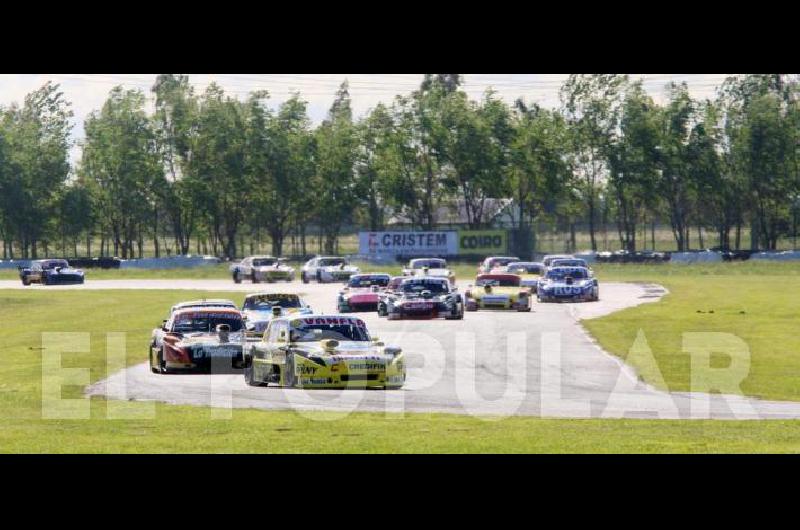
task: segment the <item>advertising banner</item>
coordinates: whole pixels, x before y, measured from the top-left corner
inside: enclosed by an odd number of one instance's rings
[[[458,248],[459,254],[472,254],[501,255],[508,252],[508,232],[505,230],[463,230],[458,232]]]
[[[404,231],[390,232],[383,231],[379,232],[359,232],[359,253],[366,255],[377,255],[440,256],[454,255],[458,253],[458,233],[454,231]]]

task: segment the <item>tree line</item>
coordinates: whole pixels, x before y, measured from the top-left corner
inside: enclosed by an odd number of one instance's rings
[[[151,88],[155,110],[148,113],[145,92],[115,86],[101,108],[87,116],[80,162],[69,167],[71,106],[56,84],[48,83],[26,97],[23,103],[0,107],[0,231],[4,258],[76,253],[80,241],[89,255],[136,257],[150,241],[156,256],[163,255],[165,243],[178,254],[190,253],[193,242],[207,253],[230,258],[246,253],[241,241],[269,241],[273,255],[283,254],[287,236],[297,237],[304,255],[310,228],[320,235],[324,252],[334,252],[344,227],[355,224],[374,231],[385,227],[390,215],[402,215],[417,229],[436,229],[438,207],[460,201],[469,228],[482,229],[491,221],[486,207],[490,198],[512,198],[514,251],[526,256],[537,249],[536,224],[562,219],[588,226],[591,249],[597,250],[598,224],[610,221],[616,225],[620,248],[633,251],[643,246],[636,236],[647,223],[664,222],[671,227],[677,250],[687,249],[692,230],[710,230],[718,236],[711,243],[726,248],[775,249],[780,237],[796,232],[800,197],[800,81],[795,74],[733,75],[720,86],[714,99],[694,100],[685,83],[667,85],[665,103],[659,104],[644,90],[642,81],[617,74],[574,74],[560,88],[560,107],[549,109],[520,100],[509,106],[490,88],[478,101],[467,97],[459,74],[427,74],[417,90],[376,106],[360,119],[354,119],[347,82],[342,83],[323,122],[313,127],[306,102],[298,92],[272,110],[267,91],[256,91],[243,100],[229,96],[215,83],[198,95],[185,75],[161,74]],[[741,241],[746,228],[751,241]]]

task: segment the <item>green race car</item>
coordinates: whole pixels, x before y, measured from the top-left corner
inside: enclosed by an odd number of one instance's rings
[[[270,384],[286,387],[313,388],[372,388],[397,389],[403,386],[406,375],[404,355],[400,348],[386,346],[376,338],[371,338],[363,321],[356,317],[337,315],[288,315],[271,321],[261,341],[246,344],[244,354],[244,377],[247,384],[253,386],[266,386]]]

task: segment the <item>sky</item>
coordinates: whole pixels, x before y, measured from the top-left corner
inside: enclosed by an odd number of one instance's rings
[[[363,116],[380,102],[390,103],[396,94],[407,94],[419,87],[424,74],[189,74],[190,81],[199,94],[212,82],[216,82],[228,93],[242,99],[253,90],[269,90],[271,106],[276,107],[295,91],[299,91],[308,103],[309,116],[316,125],[323,120],[342,81],[348,79],[355,118]],[[88,114],[102,106],[110,90],[116,85],[141,89],[147,97],[148,111],[152,111],[153,99],[150,91],[157,74],[1,74],[0,79],[0,106],[6,106],[14,102],[21,104],[27,94],[49,81],[59,84],[74,113],[72,134],[75,144],[69,153],[72,164],[81,158],[79,142],[84,137],[83,123]],[[545,107],[559,106],[558,90],[569,74],[464,74],[463,88],[471,98],[479,99],[486,89],[492,87],[508,104],[521,97],[528,103],[536,103]],[[670,81],[687,82],[692,96],[696,98],[713,97],[715,88],[720,85],[729,74],[630,74],[631,78],[642,78],[646,89],[658,103],[664,100],[664,86]]]

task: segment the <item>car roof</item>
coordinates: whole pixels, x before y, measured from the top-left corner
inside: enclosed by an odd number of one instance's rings
[[[308,319],[341,319],[356,320],[364,322],[361,318],[355,315],[331,314],[293,314],[289,315],[286,315],[275,318],[273,321],[283,320],[288,322],[290,321]]]
[[[245,298],[274,295],[281,296],[295,296],[299,298],[299,296],[295,293],[268,292],[257,292],[255,293],[250,293],[244,296]]]
[[[542,267],[544,265],[542,262],[524,261],[518,261],[516,262],[512,262],[508,264],[509,266],[513,265],[528,266],[538,266]]]
[[[579,270],[586,271],[588,274],[588,269],[587,267],[579,266],[555,266],[557,267],[552,267],[551,266],[550,271],[559,271],[564,270],[568,271]]]
[[[423,275],[421,276],[410,276],[402,277],[403,279],[402,283],[410,282],[431,281],[442,282],[446,282],[450,283],[448,279],[440,276],[433,276]]]
[[[203,299],[201,300],[197,300],[180,302],[174,305],[175,308],[182,308],[192,306],[201,306],[199,305],[213,306],[217,305],[222,306],[227,306],[236,307],[236,305],[233,301],[226,299]]]
[[[193,313],[222,313],[229,314],[232,316],[240,316],[241,314],[236,308],[224,306],[206,306],[202,307],[193,307],[181,308],[175,311],[174,315],[179,315]]]
[[[350,276],[352,280],[354,278],[373,277],[392,277],[387,273],[361,273]]]
[[[274,257],[276,256],[269,255],[256,255],[252,256],[248,256],[246,259],[281,259],[279,258]]]

